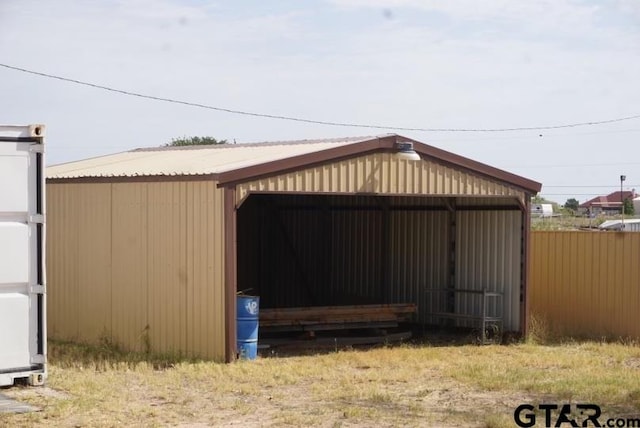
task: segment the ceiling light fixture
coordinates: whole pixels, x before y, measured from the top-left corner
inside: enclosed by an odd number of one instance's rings
[[[412,142],[405,141],[401,142],[396,142],[395,147],[398,151],[395,155],[399,158],[414,161],[422,160],[421,159],[420,155],[414,150]]]

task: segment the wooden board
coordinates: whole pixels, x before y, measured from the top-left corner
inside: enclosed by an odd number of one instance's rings
[[[261,309],[259,317],[260,328],[273,328],[281,331],[290,329],[291,331],[324,330],[351,328],[364,328],[384,326],[395,326],[400,322],[410,320],[417,310],[416,305],[411,303],[405,304],[390,304],[308,307]]]

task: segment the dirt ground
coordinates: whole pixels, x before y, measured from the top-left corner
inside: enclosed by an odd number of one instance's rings
[[[109,354],[68,344],[53,344],[49,376],[46,387],[13,387],[0,391],[11,398],[39,407],[42,411],[24,414],[0,414],[0,426],[41,426],[100,427],[123,426],[220,427],[294,427],[305,426],[328,427],[480,427],[497,428],[514,426],[513,412],[519,404],[560,403],[597,403],[604,411],[617,416],[640,414],[640,349],[637,344],[612,344],[588,342],[546,346],[522,343],[506,345],[415,344],[335,351],[304,355],[269,354],[256,360],[225,364],[197,361],[133,361],[129,355]]]
[[[266,388],[259,394],[246,395],[240,391],[210,403],[196,402],[181,404],[186,415],[184,422],[167,422],[167,426],[184,427],[264,427],[312,425],[322,427],[369,427],[373,425],[384,427],[396,427],[400,421],[404,426],[437,427],[486,427],[488,419],[496,415],[504,415],[507,420],[518,405],[525,402],[540,402],[542,397],[522,393],[499,391],[482,391],[444,377],[435,369],[421,374],[425,381],[420,383],[396,382],[388,383],[384,389],[389,399],[351,401],[343,403],[343,408],[337,408],[334,401],[315,398],[308,382],[280,387],[275,391],[271,388]],[[47,386],[31,388],[11,388],[2,392],[17,400],[33,403],[72,400],[72,395]],[[137,397],[149,407],[161,412],[164,406],[175,407],[177,403],[158,396],[150,390],[145,391],[143,385],[128,385],[139,389]],[[78,426],[109,425],[108,421],[90,420],[70,417],[60,421],[62,426]],[[48,425],[48,418],[44,417],[40,421],[36,420],[17,422],[18,425],[31,426]],[[10,418],[0,419],[0,426],[5,421],[9,427]],[[370,367],[362,367],[357,370],[376,370]],[[151,426],[157,422],[150,418]],[[122,387],[114,384],[115,389]],[[374,420],[367,416],[375,416]]]

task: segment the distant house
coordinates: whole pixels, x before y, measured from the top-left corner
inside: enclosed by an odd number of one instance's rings
[[[598,196],[580,205],[579,206],[578,211],[583,214],[617,214],[621,213],[623,200],[628,199],[631,201],[638,196],[635,191],[635,189],[628,191],[617,191],[605,196]]]

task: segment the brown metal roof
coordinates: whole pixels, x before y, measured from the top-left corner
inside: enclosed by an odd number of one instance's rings
[[[427,158],[516,186],[529,192],[538,193],[542,184],[525,178],[455,154],[396,134],[374,137],[355,137],[335,139],[290,141],[247,144],[229,144],[210,146],[165,147],[141,149],[47,167],[47,178],[57,180],[92,178],[115,179],[141,177],[211,176],[222,184],[232,184],[274,174],[378,151],[393,151],[397,141],[408,141],[414,143],[414,150]]]

